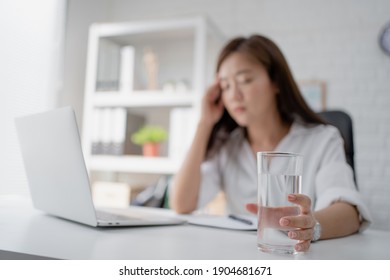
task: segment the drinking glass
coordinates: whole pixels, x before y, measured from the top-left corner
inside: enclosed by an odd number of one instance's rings
[[[303,158],[300,154],[273,152],[257,152],[257,158],[258,180],[258,222],[257,243],[260,250],[265,252],[283,254],[297,254],[294,246],[298,241],[289,238],[287,234],[291,230],[296,230],[296,228],[286,227],[280,226],[279,222],[282,217],[300,215],[300,210],[299,206],[288,201],[288,194],[301,194],[301,187]]]

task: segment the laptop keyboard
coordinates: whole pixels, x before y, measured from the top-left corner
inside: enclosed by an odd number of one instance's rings
[[[96,211],[96,213],[98,220],[107,221],[128,221],[129,219],[133,220],[138,218],[127,216],[116,214],[105,212],[100,211]]]

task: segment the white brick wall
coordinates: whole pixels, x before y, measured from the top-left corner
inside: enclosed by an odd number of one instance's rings
[[[228,37],[256,33],[261,33],[268,36],[277,42],[285,54],[296,78],[300,80],[319,79],[327,81],[327,98],[328,108],[340,108],[350,113],[354,121],[357,177],[360,189],[374,217],[374,227],[390,229],[390,145],[390,57],[383,54],[378,45],[378,35],[384,24],[390,21],[390,1],[386,0],[225,0],[166,0],[162,1],[150,0],[118,0],[110,2],[112,8],[106,13],[114,21],[120,21],[204,14],[213,20]],[[75,4],[79,1],[70,1]]]

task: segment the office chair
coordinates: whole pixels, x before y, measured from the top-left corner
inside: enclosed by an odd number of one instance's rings
[[[342,111],[338,110],[327,111],[319,112],[318,114],[325,122],[338,128],[344,140],[345,145],[344,146],[346,155],[346,159],[348,163],[352,168],[355,182],[356,184],[356,178],[354,160],[354,151],[353,130],[353,126],[351,117],[346,113]]]

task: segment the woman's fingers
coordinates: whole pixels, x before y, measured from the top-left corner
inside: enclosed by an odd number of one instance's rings
[[[301,209],[301,214],[309,214],[311,211],[311,200],[308,196],[301,194],[289,194],[288,196],[288,200],[293,203],[299,205]]]
[[[300,215],[294,216],[296,215],[282,217],[279,222],[281,226],[295,227],[296,228],[306,229],[314,227],[315,222],[313,217],[311,214],[311,200],[308,196],[301,194],[289,194],[287,199],[291,202],[300,206],[301,211]]]
[[[295,250],[300,252],[304,252],[308,251],[311,243],[310,240],[305,240],[307,241],[302,241],[298,242],[295,246]]]
[[[299,215],[297,216],[288,216],[281,218],[279,222],[281,226],[286,226],[294,228],[298,228],[305,229],[313,228],[315,224],[314,218],[310,215]]]
[[[288,194],[288,200],[293,203],[299,205],[301,210],[301,214],[297,216],[287,216],[280,219],[280,225],[285,226],[297,228],[297,230],[291,231],[290,230],[288,234],[289,238],[300,241],[296,246],[296,251],[306,251],[309,249],[312,237],[313,237],[313,228],[315,224],[315,220],[311,212],[311,200],[308,196],[301,194]]]
[[[209,86],[204,95],[202,101],[202,106],[201,121],[206,124],[213,126],[221,117],[223,113],[224,106],[221,97],[221,91],[219,79],[216,79],[213,84]]]
[[[254,214],[257,214],[258,208],[257,204],[252,203],[248,203],[247,205],[246,203],[246,209],[250,212]]]
[[[311,240],[313,235],[313,229],[311,228],[309,229],[293,231],[289,231],[288,233],[288,237],[295,240]]]
[[[211,84],[207,90],[206,95],[206,97],[209,102],[216,103],[215,101],[216,101],[219,99],[220,95],[220,86],[219,81],[220,80],[216,79],[213,84]]]

